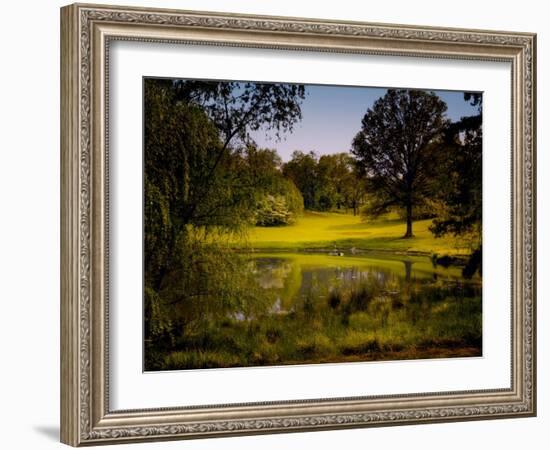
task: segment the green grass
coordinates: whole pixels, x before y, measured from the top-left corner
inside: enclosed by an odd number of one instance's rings
[[[246,244],[254,249],[293,250],[318,249],[331,249],[335,247],[342,250],[354,247],[358,250],[381,251],[390,251],[404,253],[411,253],[449,255],[465,255],[470,253],[469,247],[464,239],[460,240],[450,236],[435,238],[429,230],[432,220],[415,221],[413,225],[414,238],[402,239],[405,232],[405,224],[403,220],[387,218],[369,222],[362,222],[361,217],[348,214],[311,212],[307,211],[294,225],[275,227],[255,227],[251,230]]]
[[[311,310],[303,300],[297,300],[291,313],[277,315],[262,315],[249,321],[236,321],[228,317],[212,326],[199,328],[194,336],[185,336],[176,343],[176,348],[159,356],[162,369],[179,369],[296,364],[334,362],[477,356],[481,356],[481,298],[478,290],[464,290],[461,286],[449,285],[440,290],[433,283],[417,281],[410,285],[408,293],[402,289],[392,294],[387,291],[388,286],[374,277],[358,286],[339,290],[339,302],[331,305],[326,298],[316,302]]]

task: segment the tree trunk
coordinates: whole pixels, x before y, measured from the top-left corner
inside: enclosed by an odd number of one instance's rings
[[[406,208],[406,221],[407,225],[406,232],[404,236],[404,238],[411,238],[413,237],[412,226],[412,202],[408,201]]]

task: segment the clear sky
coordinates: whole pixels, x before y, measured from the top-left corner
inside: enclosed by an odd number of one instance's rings
[[[252,137],[260,147],[276,149],[284,161],[288,161],[293,151],[298,150],[308,152],[312,150],[321,155],[349,151],[352,139],[360,129],[362,118],[375,101],[388,91],[384,88],[306,85],[306,96],[302,104],[302,120],[295,124],[293,132],[284,134],[279,142],[269,131],[259,130],[253,133]],[[477,107],[473,107],[464,100],[462,91],[433,91],[448,104],[447,117],[454,121],[461,117],[477,114]]]

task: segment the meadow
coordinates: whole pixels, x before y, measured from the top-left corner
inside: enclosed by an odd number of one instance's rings
[[[371,251],[428,255],[452,255],[465,256],[469,254],[471,245],[469,236],[456,237],[449,235],[435,237],[429,228],[432,223],[431,219],[415,221],[414,238],[403,239],[404,221],[393,214],[387,214],[375,220],[365,221],[361,216],[348,213],[306,211],[294,224],[278,227],[253,227],[243,244],[255,249],[262,250],[269,249],[283,251],[331,250],[335,249],[348,251],[353,248],[357,251]]]

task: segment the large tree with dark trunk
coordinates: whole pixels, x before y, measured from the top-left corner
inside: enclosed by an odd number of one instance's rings
[[[413,237],[413,209],[421,204],[431,195],[431,181],[437,169],[438,146],[448,122],[444,115],[448,105],[434,93],[416,90],[398,90],[390,89],[385,95],[376,101],[363,117],[361,129],[353,140],[351,152],[355,156],[359,170],[365,179],[370,197],[368,212],[375,216],[385,212],[392,207],[402,208],[405,212],[407,224],[405,238]]]

